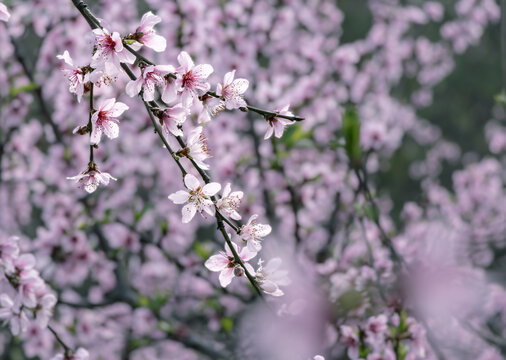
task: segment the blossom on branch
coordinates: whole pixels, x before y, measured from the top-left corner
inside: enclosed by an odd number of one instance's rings
[[[283,134],[285,127],[294,123],[294,121],[279,117],[275,116],[265,117],[269,124],[269,127],[264,137],[264,140],[268,139],[274,134],[276,138],[281,138]],[[290,105],[288,104],[281,108],[274,111],[276,114],[281,115],[290,116],[294,116],[293,112],[288,111]]]
[[[156,113],[156,114],[160,121],[164,135],[168,137],[169,133],[175,136],[183,136],[183,132],[179,127],[185,122],[186,118],[186,110],[181,103],[174,106],[160,111]]]
[[[155,86],[163,87],[165,92],[166,85],[165,75],[174,72],[174,67],[171,65],[159,65],[155,66],[151,65],[141,69],[141,75],[135,80],[130,81],[125,88],[127,95],[133,97],[140,93],[141,89],[143,90],[143,97],[144,101],[153,101],[155,93]]]
[[[0,294],[0,319],[4,321],[4,324],[9,323],[12,335],[16,336],[25,331],[28,325],[28,318],[26,314],[22,309],[19,303],[15,302],[6,294]]]
[[[219,279],[221,287],[225,287],[229,285],[234,277],[235,276],[242,276],[244,272],[240,264],[236,262],[233,253],[227,244],[225,244],[225,251],[221,251],[216,255],[211,256],[205,263],[206,268],[214,272],[220,272]],[[257,252],[252,252],[247,248],[245,247],[239,250],[236,244],[232,243],[234,249],[250,274],[254,275],[255,273],[253,267],[247,262],[256,256]]]
[[[239,191],[231,192],[231,187],[230,183],[227,183],[224,188],[222,197],[218,200],[216,204],[217,208],[221,211],[227,216],[228,216],[234,220],[241,220],[241,215],[236,211],[240,206],[243,196],[243,192]]]
[[[205,160],[211,157],[209,150],[207,146],[207,141],[205,136],[202,132],[203,128],[199,126],[189,132],[187,140],[186,148],[181,151],[182,156],[191,157],[200,168],[204,170],[208,170],[210,166],[204,163]]]
[[[51,360],[87,360],[91,357],[89,357],[89,353],[86,349],[82,348],[78,348],[78,350],[74,352],[71,352],[71,354],[59,354],[52,358]]]
[[[202,186],[198,179],[193,174],[187,174],[184,178],[185,187],[187,187],[188,191],[181,190],[168,196],[168,198],[176,204],[182,204],[187,203],[182,209],[182,222],[187,223],[191,221],[196,213],[197,212],[201,213],[201,215],[205,212],[212,216],[215,216],[215,206],[211,198],[213,196],[221,189],[221,185],[215,182],[209,183]]]
[[[123,63],[133,64],[135,60],[135,56],[126,50],[123,45],[121,37],[118,32],[113,32],[112,34],[105,28],[103,29],[94,29],[93,32],[95,34],[96,42],[96,49],[90,65],[94,68],[105,71],[106,74],[111,75],[116,74],[121,68],[120,64]]]
[[[80,67],[75,66],[72,59],[69,54],[69,53],[66,49],[62,55],[57,55],[57,58],[64,61],[65,64],[62,70],[69,82],[69,92],[77,95],[78,102],[80,102],[85,91],[85,85],[89,80],[89,75]]]
[[[234,80],[235,72],[237,70],[234,70],[225,74],[223,84],[218,84],[217,87],[216,94],[224,99],[225,104],[227,109],[229,110],[243,107],[247,107],[247,104],[243,97],[243,95],[248,88],[250,82],[246,79],[240,78]]]
[[[116,102],[115,98],[114,98],[104,100],[97,110],[93,114],[91,119],[92,123],[92,127],[90,139],[90,144],[99,144],[101,139],[102,132],[111,139],[118,137],[119,133],[118,119],[115,119],[130,107],[125,104],[120,102]]]
[[[257,223],[256,220],[259,215],[255,214],[250,217],[250,218],[247,224],[242,226],[240,230],[240,237],[242,240],[250,250],[256,252],[260,251],[262,247],[261,242],[262,238],[268,235],[272,230],[271,226]]]
[[[166,40],[163,36],[157,35],[153,27],[161,21],[160,17],[155,15],[151,12],[147,12],[142,17],[140,26],[136,30],[136,31],[131,37],[131,38],[144,45],[152,49],[157,52],[161,52],[165,51],[166,47]]]
[[[95,163],[93,163],[88,166],[88,168],[81,173],[75,176],[71,177],[67,177],[68,180],[76,180],[79,188],[83,188],[90,194],[94,192],[100,184],[108,185],[111,179],[115,181],[118,180],[113,177],[108,173],[99,171]]]
[[[177,58],[180,65],[176,70],[178,77],[176,81],[177,90],[181,93],[184,107],[189,107],[193,102],[193,100],[198,100],[198,97],[203,95],[210,89],[210,85],[207,81],[207,79],[214,70],[212,66],[208,64],[195,65],[193,61],[187,52],[182,51]]]

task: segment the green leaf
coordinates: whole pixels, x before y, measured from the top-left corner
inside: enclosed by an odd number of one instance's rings
[[[37,89],[37,84],[31,82],[27,84],[10,90],[10,96],[13,97],[14,97],[23,92],[32,91],[36,89]]]
[[[312,131],[304,131],[300,124],[294,124],[288,127],[287,127],[281,139],[282,143],[286,146],[287,149],[291,149],[297,145],[301,144],[306,147],[308,146],[308,142],[312,137]]]
[[[234,325],[234,322],[232,318],[227,317],[223,317],[221,320],[221,325],[224,331],[228,333],[229,332],[233,329]]]
[[[404,360],[408,352],[408,350],[406,346],[404,344],[400,343],[399,342],[397,349],[397,360]]]
[[[211,252],[208,246],[206,246],[198,242],[195,242],[193,247],[195,252],[203,259],[205,260],[209,258],[211,254]]]
[[[503,90],[502,92],[496,95],[495,96],[494,98],[495,102],[501,105],[506,106],[506,92]]]
[[[338,302],[339,310],[346,313],[361,306],[363,301],[361,293],[357,291],[352,289],[344,293],[338,298]]]
[[[344,136],[345,142],[345,149],[349,159],[351,166],[356,169],[360,168],[361,164],[362,155],[362,151],[360,145],[360,124],[358,116],[354,108],[348,108],[345,113],[343,117],[342,130]]]

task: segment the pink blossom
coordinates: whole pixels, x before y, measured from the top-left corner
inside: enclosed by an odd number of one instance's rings
[[[76,180],[79,188],[83,188],[90,194],[94,192],[100,184],[107,185],[109,184],[110,179],[116,181],[117,179],[113,177],[108,173],[99,171],[95,164],[93,164],[81,173],[75,176],[71,177],[67,177],[68,180]]]
[[[143,99],[148,102],[154,100],[155,90],[155,86],[164,87],[164,92],[166,88],[165,84],[166,84],[165,76],[170,73],[174,72],[174,67],[171,65],[159,65],[155,66],[151,65],[144,68],[143,67],[141,76],[136,79],[129,82],[126,87],[126,93],[131,97],[137,96],[142,88],[143,92]]]
[[[205,137],[202,133],[202,127],[198,126],[192,130],[188,135],[186,150],[186,156],[190,156],[200,168],[204,170],[208,170],[210,166],[203,162],[211,157],[207,146],[207,142]]]
[[[92,123],[92,129],[90,139],[90,144],[99,144],[101,139],[102,132],[111,139],[118,137],[119,133],[118,119],[115,119],[130,107],[125,104],[120,102],[116,102],[114,97],[103,101],[98,110],[94,112],[91,119]]]
[[[176,70],[178,77],[176,81],[177,89],[182,95],[183,104],[186,108],[191,105],[194,99],[198,99],[198,96],[204,95],[210,89],[210,85],[207,81],[207,79],[214,70],[212,66],[208,64],[195,65],[189,54],[184,51],[182,51],[177,58],[180,65]]]
[[[9,20],[10,16],[10,14],[5,4],[1,3],[0,4],[0,21],[4,21],[6,22]]]
[[[172,194],[167,197],[176,204],[188,203],[182,208],[182,222],[187,223],[191,221],[197,211],[202,214],[204,211],[213,217],[215,214],[215,207],[211,197],[215,195],[221,188],[221,184],[213,182],[202,186],[197,178],[191,174],[187,174],[184,178],[185,185],[189,191],[180,190]]]
[[[282,137],[285,127],[294,123],[294,121],[274,116],[275,117],[268,118],[267,120],[270,126],[267,131],[264,137],[265,140],[270,138],[274,132],[275,137],[280,138]],[[275,114],[276,113],[280,115],[293,116],[293,114],[288,109],[290,105],[289,104],[279,109],[275,110]]]
[[[39,326],[39,327],[43,329],[47,327],[49,320],[53,314],[53,309],[57,301],[56,297],[53,294],[49,293],[44,295],[39,299],[38,298],[36,309],[35,307],[36,320]]]
[[[239,191],[231,192],[231,187],[230,183],[227,183],[224,188],[222,196],[217,202],[216,205],[219,210],[226,215],[235,220],[241,220],[241,215],[237,211],[240,205],[241,201],[243,197],[243,192]]]
[[[0,262],[5,269],[6,272],[14,272],[14,266],[13,261],[18,257],[19,253],[18,238],[16,237],[11,237],[5,238],[1,237],[0,240]]]
[[[272,229],[270,225],[266,225],[257,223],[256,220],[259,215],[255,214],[250,217],[250,218],[247,224],[242,226],[240,230],[240,237],[243,242],[247,243],[247,246],[251,252],[258,252],[262,248],[261,243],[262,238],[266,236],[270,233]]]
[[[155,15],[151,12],[147,12],[142,17],[140,26],[136,30],[135,35],[134,33],[135,40],[141,43],[157,52],[161,52],[165,51],[166,47],[166,42],[165,38],[157,34],[153,27],[161,21],[160,17]]]
[[[218,83],[217,87],[216,94],[224,99],[225,103],[227,109],[234,109],[242,107],[247,107],[247,104],[243,97],[244,92],[246,91],[249,85],[249,81],[242,78],[234,80],[235,73],[236,69],[232,71],[227,73],[224,77],[223,85]]]
[[[283,261],[279,258],[274,258],[268,261],[267,266],[263,266],[263,260],[260,259],[258,262],[259,267],[256,272],[256,279],[264,292],[271,295],[276,296],[281,296],[285,293],[278,287],[290,284],[290,280],[288,276],[288,271],[279,269]]]
[[[121,70],[120,63],[124,63],[133,64],[135,60],[135,56],[127,51],[123,45],[121,37],[118,32],[113,32],[112,34],[105,28],[103,29],[94,29],[93,32],[95,34],[96,42],[96,49],[90,65],[94,68],[104,70],[109,75],[117,74],[116,73]]]
[[[89,360],[89,353],[86,349],[82,348],[78,348],[78,350],[70,355],[66,354],[59,354],[52,358],[51,360]]]
[[[357,333],[349,326],[343,325],[340,328],[341,336],[340,341],[349,348],[347,353],[350,359],[358,359],[358,351],[359,341]]]
[[[239,264],[236,263],[232,252],[226,243],[225,246],[225,252],[221,251],[216,255],[211,256],[205,263],[205,266],[211,271],[220,272],[219,279],[221,287],[225,287],[229,285],[234,277],[235,276],[242,276],[243,272]],[[245,247],[239,250],[236,244],[232,243],[233,248],[238,254],[240,259],[241,259],[249,273],[254,274],[254,270],[251,265],[247,262],[256,256],[257,252],[252,252]]]
[[[74,65],[73,61],[66,49],[62,55],[57,55],[58,59],[64,60],[65,64],[62,70],[69,82],[69,92],[77,95],[78,102],[80,102],[84,93],[85,89],[85,85],[88,80],[89,76],[85,73],[83,69]]]
[[[169,136],[169,133],[175,136],[183,136],[183,132],[179,127],[185,122],[186,118],[186,110],[180,103],[172,107],[165,109],[160,113],[159,117],[162,124],[162,129],[165,136]]]
[[[12,301],[12,299],[6,294],[0,294],[0,319],[4,321],[4,323],[9,323],[10,325],[11,332],[15,337],[25,331],[28,325],[28,320],[27,316],[21,309],[19,305]]]

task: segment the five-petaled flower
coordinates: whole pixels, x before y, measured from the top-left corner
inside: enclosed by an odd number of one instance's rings
[[[129,82],[126,87],[126,93],[131,97],[133,97],[139,93],[143,88],[143,97],[144,101],[153,101],[155,93],[155,86],[163,87],[163,92],[168,91],[167,89],[165,76],[170,73],[174,72],[174,67],[171,65],[159,65],[155,66],[151,65],[142,69],[141,75],[135,80]]]
[[[28,325],[28,318],[26,314],[22,309],[19,303],[14,302],[7,294],[0,294],[0,319],[4,321],[4,323],[9,323],[10,325],[11,333],[16,336],[25,331]]]
[[[167,136],[171,133],[175,136],[182,136],[183,134],[182,130],[179,127],[185,122],[186,118],[186,109],[179,103],[172,107],[158,111],[157,115],[160,121],[164,135]]]
[[[76,94],[79,103],[80,102],[85,91],[85,85],[89,80],[89,75],[80,67],[75,66],[72,59],[69,54],[69,53],[66,49],[62,55],[57,55],[57,58],[64,61],[65,64],[62,70],[69,82],[69,92]]]
[[[217,208],[221,211],[226,215],[235,220],[241,220],[241,215],[236,211],[239,207],[243,197],[243,192],[239,191],[231,192],[231,187],[230,183],[227,183],[224,188],[222,196],[216,203]]]
[[[266,119],[270,125],[263,139],[269,139],[274,133],[275,137],[280,138],[282,137],[285,127],[294,123],[294,121],[279,117],[276,116],[266,117]],[[295,115],[292,112],[288,111],[290,105],[288,104],[281,108],[274,111],[277,115],[291,116]]]
[[[242,226],[240,230],[240,237],[242,241],[247,243],[247,247],[253,252],[257,252],[261,250],[261,242],[262,238],[268,235],[272,230],[270,225],[260,224],[256,222],[258,215],[254,213],[250,218],[247,224]]]
[[[188,203],[182,208],[182,222],[187,223],[191,221],[197,211],[203,215],[204,211],[213,217],[215,214],[215,206],[211,198],[213,196],[221,189],[221,185],[219,183],[213,182],[206,184],[202,186],[198,179],[193,174],[187,174],[184,178],[184,183],[188,190],[188,191],[181,190],[168,196],[168,198],[176,204]]]
[[[208,64],[195,65],[189,54],[184,51],[182,51],[177,58],[180,65],[176,70],[178,77],[176,81],[176,85],[178,90],[182,96],[183,106],[188,107],[192,104],[194,99],[198,99],[198,96],[204,95],[210,89],[210,85],[207,81],[207,79],[214,70],[212,66]]]
[[[246,91],[249,85],[248,80],[241,78],[234,80],[235,72],[237,70],[234,70],[225,74],[223,84],[218,84],[217,87],[216,94],[224,99],[225,104],[227,109],[234,109],[243,107],[247,107],[247,104],[243,97],[244,92]]]
[[[160,17],[155,15],[151,12],[147,12],[142,17],[140,26],[136,30],[135,34],[133,34],[133,38],[140,43],[152,49],[157,52],[161,52],[165,51],[166,47],[166,41],[164,37],[156,34],[156,32],[152,27],[162,21]]]
[[[70,350],[68,351],[64,354],[59,354],[52,358],[51,360],[89,360],[89,353],[86,349],[82,348],[78,348],[77,351],[74,352]]]
[[[95,35],[96,41],[95,52],[93,55],[90,66],[96,69],[104,70],[107,75],[115,75],[121,68],[120,64],[123,63],[133,64],[135,60],[135,56],[126,50],[123,45],[121,37],[118,32],[114,32],[111,34],[107,29],[103,28],[104,29],[94,29],[93,32]]]
[[[115,119],[130,107],[125,104],[120,102],[116,102],[114,97],[102,102],[97,111],[94,112],[91,119],[92,123],[92,127],[90,139],[90,144],[98,144],[101,139],[102,132],[111,139],[118,137],[119,132],[118,119]]]
[[[109,184],[110,179],[116,181],[117,179],[113,177],[108,173],[99,171],[95,163],[90,163],[87,169],[81,173],[75,176],[71,177],[67,177],[68,180],[76,180],[79,188],[83,188],[89,193],[93,193],[97,188],[100,184],[107,185]]]
[[[211,271],[220,272],[219,279],[221,287],[225,287],[229,285],[234,277],[235,276],[242,276],[243,270],[240,264],[236,262],[233,253],[227,244],[225,244],[225,251],[221,251],[216,255],[211,256],[205,263],[205,266]],[[239,250],[236,244],[232,243],[233,248],[250,274],[254,276],[255,274],[253,267],[247,262],[256,256],[257,252],[251,252],[249,249],[245,247]]]
[[[203,127],[199,126],[190,131],[188,135],[186,147],[178,153],[182,156],[191,157],[194,161],[201,169],[205,170],[209,170],[209,165],[203,162],[207,159],[211,157],[209,150],[207,146],[207,141],[205,136],[202,132]]]

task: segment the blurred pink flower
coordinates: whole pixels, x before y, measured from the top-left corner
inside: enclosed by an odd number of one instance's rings
[[[6,22],[9,20],[10,16],[10,14],[5,4],[1,3],[0,4],[0,21],[4,21]]]

